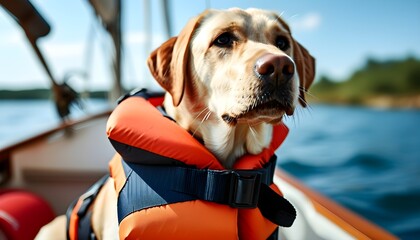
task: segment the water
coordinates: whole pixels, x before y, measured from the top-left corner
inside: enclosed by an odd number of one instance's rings
[[[307,185],[328,196],[404,239],[420,239],[420,111],[412,110],[377,110],[365,108],[320,106],[314,106],[309,110],[299,110],[296,117],[286,120],[290,130],[289,136],[277,152],[280,167],[296,176]],[[59,124],[53,104],[49,101],[0,101],[0,148],[29,136],[47,129],[52,125]],[[89,101],[87,105],[86,111],[93,112],[106,108],[106,101]],[[75,115],[82,115],[82,111],[77,111]]]
[[[47,100],[0,100],[0,149],[11,144],[16,143],[25,139],[29,136],[33,136],[60,124],[60,120],[56,112],[54,102]],[[72,108],[72,119],[76,119],[88,114],[99,112],[108,108],[108,103],[104,100],[83,100],[83,110],[76,108]]]
[[[308,110],[299,111],[298,116],[287,120],[290,131],[289,136],[277,152],[281,167],[297,177],[307,185],[326,195],[386,229],[404,239],[420,239],[420,110],[378,110],[366,108],[324,106],[320,105]]]

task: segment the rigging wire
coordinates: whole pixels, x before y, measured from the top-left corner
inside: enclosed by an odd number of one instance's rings
[[[122,61],[127,63],[124,65],[126,66],[127,74],[127,80],[132,79],[137,80],[135,79],[139,79],[138,77],[138,73],[137,73],[132,55],[128,49],[127,51],[127,46],[124,45],[126,44],[123,44],[122,49]]]
[[[92,74],[92,65],[94,53],[94,41],[96,32],[95,31],[95,22],[93,18],[91,21],[90,28],[89,28],[86,40],[85,49],[85,57],[83,61],[83,66],[85,67],[85,71],[86,80],[90,79],[90,78]]]

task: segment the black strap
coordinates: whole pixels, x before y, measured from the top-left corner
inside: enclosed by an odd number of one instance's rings
[[[96,240],[97,239],[93,231],[91,224],[91,220],[92,212],[90,207],[96,198],[101,188],[105,184],[109,177],[110,176],[106,175],[99,180],[88,189],[86,193],[85,193],[78,199],[73,202],[67,210],[66,214],[67,220],[67,239],[70,240],[69,231],[70,218],[75,206],[79,200],[79,199],[83,199],[82,205],[80,207],[77,212],[79,218],[78,231],[78,239]]]
[[[266,185],[262,185],[260,191],[261,191],[258,206],[263,216],[273,222],[280,226],[285,227],[291,227],[296,217],[296,211],[292,204],[287,200],[273,191],[270,187]]]
[[[272,182],[275,168],[276,156],[274,155],[270,161],[262,169],[254,170],[222,170],[200,169],[178,166],[147,165],[131,163],[122,161],[127,180],[118,197],[118,217],[120,222],[128,215],[136,211],[156,206],[199,199],[229,205],[235,208],[257,208],[264,209],[261,213],[269,220],[281,226],[291,226],[288,224],[294,221],[296,213],[292,205],[286,200],[273,191],[269,186]],[[272,200],[268,201],[268,199],[275,195],[277,197]]]
[[[79,219],[78,236],[78,240],[97,240],[97,238],[93,230],[91,220],[92,215],[92,211],[88,211],[83,217]]]
[[[135,96],[141,97],[147,100],[150,98],[160,97],[164,96],[165,92],[159,91],[154,92],[144,88],[137,88],[120,97],[117,101],[118,105],[119,104],[126,99],[130,97]]]
[[[276,240],[280,239],[279,236],[279,228],[277,227],[273,232],[266,240]]]

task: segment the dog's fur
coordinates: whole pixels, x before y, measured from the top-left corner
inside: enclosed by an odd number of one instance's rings
[[[180,35],[169,40],[151,54],[148,63],[154,77],[168,93],[164,105],[169,115],[173,117],[179,125],[188,130],[196,137],[202,139],[204,144],[221,162],[225,167],[230,168],[237,158],[247,153],[257,154],[271,142],[272,124],[280,123],[284,114],[291,115],[300,98],[301,103],[305,104],[304,93],[314,79],[314,60],[304,48],[292,38],[289,27],[279,16],[271,12],[255,9],[242,10],[238,9],[231,9],[227,11],[207,11],[189,22]],[[255,71],[257,61],[267,54],[282,56],[293,59],[299,74],[293,74],[292,79],[283,83],[280,74],[269,79],[262,79]],[[218,46],[216,41],[224,34],[232,38],[230,46]],[[276,41],[279,37],[286,40],[289,47],[283,51],[276,46]],[[275,101],[269,108],[260,109],[261,105]]]
[[[167,113],[182,127],[189,131],[209,149],[226,168],[232,168],[236,159],[245,154],[258,154],[271,143],[273,125],[281,122],[284,115],[291,115],[299,102],[306,107],[304,94],[314,79],[314,58],[292,37],[288,25],[277,15],[271,12],[257,9],[230,9],[224,11],[208,10],[191,20],[178,36],[170,39],[153,52],[148,59],[148,65],[154,77],[167,92],[164,103]],[[99,239],[116,239],[118,235],[116,208],[116,196],[111,178],[99,194],[107,195],[106,200],[93,214],[93,227]],[[40,233],[49,235],[47,228]]]

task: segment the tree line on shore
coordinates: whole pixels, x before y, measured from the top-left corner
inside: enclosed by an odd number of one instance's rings
[[[51,99],[52,97],[52,91],[49,89],[41,88],[37,88],[39,89],[34,89],[12,90],[0,90],[0,100],[29,100],[40,99],[38,100],[45,99]],[[81,95],[86,95],[90,98],[102,99],[106,99],[108,95],[107,91],[101,90],[97,90],[99,91],[94,91],[87,93],[81,93]]]
[[[343,81],[336,81],[326,76],[321,76],[309,90],[309,98],[310,102],[362,105],[371,105],[380,104],[393,106],[406,105],[413,105],[413,107],[420,107],[420,60],[413,57],[408,57],[401,60],[388,60],[380,61],[372,58],[368,59],[363,67],[357,70],[347,79]]]

